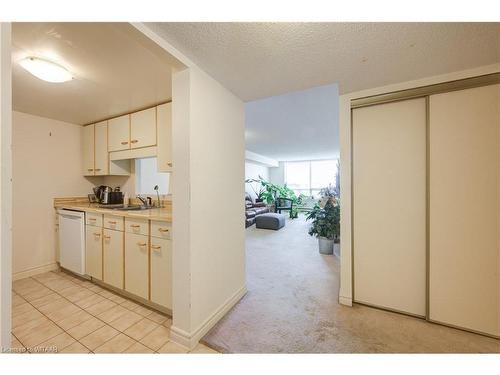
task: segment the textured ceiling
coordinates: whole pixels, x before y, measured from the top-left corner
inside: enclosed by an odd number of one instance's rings
[[[363,89],[491,64],[500,61],[500,23],[183,23],[149,23],[145,24],[173,45],[200,67],[245,101],[252,100],[337,82],[341,94]]]
[[[325,102],[320,100],[311,102],[295,99],[310,97],[309,92],[299,92],[288,95],[283,94],[336,83],[341,94],[379,86],[492,64],[500,61],[500,23],[150,23],[146,25],[170,43],[200,67],[247,103],[246,139],[247,149],[279,160],[318,159],[338,156],[338,114],[331,122],[332,116],[326,112]],[[338,111],[337,102],[330,109]],[[283,96],[261,100],[276,95]]]
[[[12,32],[13,108],[19,111],[77,124],[84,124],[143,108],[171,98],[171,69],[180,68],[179,64],[157,46],[127,23],[14,23]],[[72,81],[61,83],[48,83],[33,76],[17,64],[21,59],[32,55],[50,59],[66,67],[75,75]]]

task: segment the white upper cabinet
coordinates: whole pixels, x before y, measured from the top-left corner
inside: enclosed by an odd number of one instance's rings
[[[126,150],[130,148],[130,115],[125,115],[119,117],[108,120],[108,133],[109,137],[108,142],[108,152]]]
[[[89,126],[84,126],[82,131],[83,135],[83,175],[88,176],[94,176],[94,125],[87,125]]]
[[[89,125],[83,127],[83,175],[88,176],[121,175],[130,175],[130,160],[109,161],[108,142],[108,121],[103,121],[96,124]]]
[[[130,123],[130,148],[141,148],[156,145],[156,140],[157,136],[156,129],[156,106],[142,111],[136,112],[131,114]]]
[[[172,172],[172,141],[171,143],[172,136],[172,103],[165,103],[157,107],[157,131],[158,137],[157,141],[158,145],[157,154],[157,164],[158,172]]]
[[[95,158],[94,163],[95,175],[109,175],[109,165],[107,145],[108,132],[107,131],[107,121],[103,121],[94,125],[94,148],[94,156]]]

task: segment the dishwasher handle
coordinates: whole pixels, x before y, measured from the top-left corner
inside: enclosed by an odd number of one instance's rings
[[[85,215],[85,213],[81,211],[70,210],[66,209],[59,209],[58,212],[59,215],[69,219],[83,219]]]

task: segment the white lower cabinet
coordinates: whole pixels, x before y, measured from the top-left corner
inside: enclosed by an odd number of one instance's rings
[[[151,221],[133,218],[125,218],[109,214],[86,213],[86,273],[90,276],[118,289],[122,289],[134,295],[171,310],[172,306],[172,255],[171,224],[160,221]]]
[[[151,270],[151,301],[169,309],[172,309],[172,251],[171,240],[151,237]]]
[[[104,229],[103,232],[103,258],[104,268],[103,281],[108,284],[117,288],[123,289],[123,285],[124,273],[123,274],[124,264],[123,248],[124,242],[124,233],[116,230]]]
[[[145,299],[149,299],[149,243],[149,239],[147,235],[129,233],[125,233],[125,290],[129,292]]]
[[[86,227],[86,274],[92,277],[97,279],[102,280],[102,228],[94,226],[88,225]]]

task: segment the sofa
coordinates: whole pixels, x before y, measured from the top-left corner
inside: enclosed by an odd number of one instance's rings
[[[248,227],[254,224],[257,216],[270,212],[268,208],[264,202],[256,202],[253,198],[249,193],[245,193],[245,227]]]

